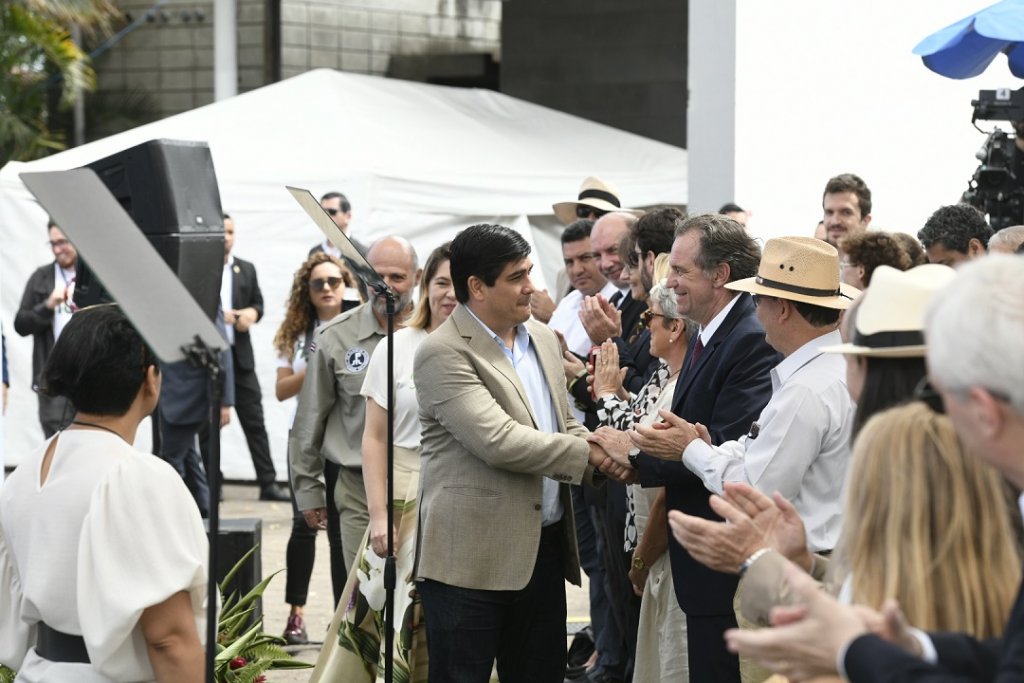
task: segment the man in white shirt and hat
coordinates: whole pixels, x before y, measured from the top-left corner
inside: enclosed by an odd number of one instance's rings
[[[767,342],[785,357],[771,372],[773,396],[744,438],[713,446],[707,430],[667,411],[661,411],[670,435],[666,435],[663,428],[641,427],[629,434],[639,449],[665,459],[680,460],[703,481],[708,490],[722,495],[725,481],[744,482],[770,494],[776,490],[791,501],[806,523],[811,552],[831,552],[839,536],[841,517],[841,494],[848,464],[855,405],[846,388],[846,362],[837,355],[823,353],[822,347],[840,345],[839,312],[847,308],[860,291],[839,282],[837,249],[826,243],[806,237],[784,237],[767,241],[757,276],[726,284],[727,288],[753,294],[757,317],[765,329]],[[671,435],[672,452],[658,447]],[[604,446],[615,434],[606,439],[599,433],[596,439]]]

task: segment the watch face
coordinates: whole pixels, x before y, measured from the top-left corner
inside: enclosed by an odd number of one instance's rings
[[[642,570],[646,568],[646,565],[641,557],[634,557],[632,561],[632,567],[638,570]]]

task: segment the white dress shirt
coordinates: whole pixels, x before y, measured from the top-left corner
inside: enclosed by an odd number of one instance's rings
[[[586,357],[594,344],[583,325],[579,315],[584,296],[579,290],[573,290],[559,302],[548,324],[550,328],[561,333],[565,339],[569,350],[580,356]],[[608,300],[618,290],[613,283],[608,282],[599,293]]]
[[[742,295],[735,295],[724,307],[706,326],[702,326],[699,333],[699,337],[701,342],[704,346],[708,345],[717,330],[721,325],[740,297]]]
[[[525,324],[518,325],[512,348],[507,347],[503,339],[478,318],[467,305],[465,309],[477,321],[499,346],[512,365],[524,387],[530,407],[539,431],[558,434],[559,430],[555,406],[536,351]],[[564,512],[559,493],[559,483],[544,476],[543,483],[542,514],[542,526],[547,526],[562,519]]]
[[[221,308],[224,312],[234,309],[233,300],[233,277],[235,264],[233,256],[229,255],[227,260],[224,265],[221,283],[220,296]],[[233,325],[224,325],[226,341],[233,347],[235,340],[235,330]]]
[[[740,439],[712,447],[698,438],[689,444],[682,455],[684,464],[701,479],[709,490],[721,494],[727,481],[745,482],[770,495],[776,490],[792,502],[806,525],[809,547],[813,552],[833,550],[839,535],[841,524],[841,496],[850,457],[850,444],[855,405],[847,390],[845,360],[841,354],[821,354],[820,347],[842,343],[839,332],[833,331],[804,344],[771,371],[773,395],[748,434]]]

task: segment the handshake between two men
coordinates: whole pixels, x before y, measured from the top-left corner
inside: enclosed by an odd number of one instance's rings
[[[711,446],[711,437],[706,427],[700,423],[692,424],[668,410],[661,409],[658,414],[662,421],[646,425],[638,425],[633,429],[621,431],[605,426],[600,427],[588,437],[589,441],[600,446],[610,459],[620,467],[627,468],[632,477],[627,483],[635,482],[635,464],[633,459],[641,451],[664,460],[681,461],[684,450],[693,441],[699,438]]]

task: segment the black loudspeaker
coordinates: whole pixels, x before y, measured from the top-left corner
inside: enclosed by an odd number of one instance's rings
[[[218,584],[223,580],[239,560],[256,545],[262,543],[262,520],[258,518],[249,518],[227,519],[221,518],[219,522],[219,540],[217,565],[214,575]],[[237,591],[239,598],[243,597],[262,581],[261,547],[242,567],[229,584],[224,594],[228,596]],[[262,617],[262,598],[255,603],[255,610],[249,623],[253,624]]]
[[[224,255],[223,222],[218,187],[208,144],[200,142],[169,140],[152,140],[89,164],[156,249],[212,321],[219,307],[220,287]],[[82,262],[77,269],[74,302],[79,308],[111,299]]]

